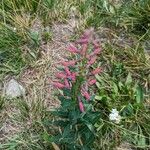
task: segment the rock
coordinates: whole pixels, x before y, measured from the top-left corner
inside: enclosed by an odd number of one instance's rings
[[[6,84],[4,87],[4,96],[10,99],[19,97],[23,95],[25,95],[25,90],[22,85],[19,84],[16,80],[12,79],[7,83]]]

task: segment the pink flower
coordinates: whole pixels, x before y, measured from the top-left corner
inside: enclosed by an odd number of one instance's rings
[[[94,40],[93,43],[95,49],[99,48],[100,45],[99,44],[97,40]]]
[[[95,30],[92,28],[88,29],[84,32],[84,33],[82,37],[83,38],[89,39],[92,35],[92,32]]]
[[[81,52],[82,55],[85,55],[87,50],[88,50],[88,44],[84,44]]]
[[[86,91],[85,91],[81,94],[88,100],[90,100],[90,94]]]
[[[67,61],[61,63],[65,66],[74,66],[76,63],[76,61],[72,60],[74,61]]]
[[[67,77],[71,80],[74,81],[76,80],[76,73],[74,71],[71,75],[72,76]]]
[[[95,75],[98,74],[102,72],[102,69],[101,68],[97,68],[91,72],[94,76]]]
[[[80,100],[79,103],[79,107],[81,112],[85,112],[84,106],[82,102]]]
[[[70,45],[67,49],[69,52],[74,53],[80,53],[80,52],[74,45]]]
[[[81,39],[76,41],[78,42],[76,43],[81,44],[87,44],[89,40],[87,39]]]
[[[101,51],[101,49],[100,48],[96,48],[93,53],[95,54],[99,54]]]
[[[89,80],[88,83],[90,85],[92,85],[96,83],[96,79],[91,79],[93,80]]]
[[[53,86],[55,86],[57,88],[61,89],[65,87],[65,85],[59,82],[53,82]]]
[[[58,73],[55,75],[57,78],[64,79],[66,78],[66,75],[64,73],[60,72],[61,73]]]
[[[89,60],[89,58],[98,54],[102,51],[100,50],[102,49],[98,48],[94,50],[91,54],[87,55],[86,59],[87,57]]]
[[[88,63],[88,65],[91,65],[96,61],[97,57],[98,56],[93,56],[95,57],[92,57]]]
[[[70,88],[70,87],[69,83],[67,79],[65,79],[65,86],[66,88]]]
[[[65,71],[67,75],[67,76],[71,76],[71,73],[68,67],[65,67]]]
[[[76,42],[79,44],[87,44],[91,38],[93,30],[93,28],[89,28],[91,29],[86,30],[82,36],[81,35],[81,39],[80,39]]]

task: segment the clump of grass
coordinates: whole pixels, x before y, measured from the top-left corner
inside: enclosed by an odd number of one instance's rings
[[[21,38],[16,33],[11,30],[7,28],[5,28],[1,26],[0,29],[0,63],[1,61],[0,67],[1,65],[0,74],[6,73],[4,74],[11,73],[18,74],[20,71],[25,65],[25,61],[23,57],[22,56],[22,52],[20,48],[19,48],[20,46],[23,42]]]
[[[128,5],[124,8],[123,17],[121,19],[121,25],[133,32],[137,34],[143,34],[147,32],[150,28],[150,12],[149,14],[150,10],[150,1],[148,0],[139,0],[141,1],[130,2],[126,4]]]
[[[18,150],[25,149],[40,149],[38,150],[46,149],[47,145],[43,142],[43,134],[45,129],[43,125],[42,124],[42,119],[47,117],[47,113],[44,98],[43,100],[42,95],[38,94],[41,92],[38,93],[33,93],[35,94],[31,95],[32,99],[29,97],[18,99],[10,100],[13,102],[6,102],[5,109],[3,109],[3,114],[6,114],[1,123],[2,124],[8,124],[7,127],[8,129],[10,125],[10,129],[11,133],[2,133],[6,136],[5,137],[1,137],[2,142],[0,146],[0,149],[14,149]],[[6,119],[8,121],[5,123]],[[36,96],[38,95],[39,97]]]
[[[149,0],[137,1],[134,2],[129,0],[130,1],[122,1],[118,2],[118,5],[108,0],[101,0],[97,1],[85,1],[84,6],[85,8],[80,9],[86,10],[87,6],[89,6],[89,8],[92,8],[91,14],[87,19],[87,25],[95,26],[96,28],[102,25],[111,28],[115,27],[119,28],[123,28],[130,32],[140,35],[146,34],[148,37],[148,33],[150,28],[149,24],[150,22],[150,12],[149,14],[150,8],[149,10],[150,6]],[[82,11],[85,13],[88,13],[86,12]],[[89,5],[86,4],[88,3]]]
[[[99,121],[95,125],[97,129],[97,139],[95,145],[96,145],[95,149],[111,149],[119,145],[123,142],[129,143],[131,147],[136,148],[144,149],[149,148],[150,143],[149,126],[147,123],[150,119],[148,116],[149,112],[149,108],[146,101],[149,101],[149,75],[148,77],[150,67],[150,63],[147,55],[144,51],[142,47],[138,46],[139,47],[127,48],[123,48],[109,44],[106,44],[103,51],[103,55],[102,59],[105,67],[105,73],[97,77],[98,82],[97,83],[97,93],[95,97],[96,101],[95,108],[101,111],[101,117]],[[121,122],[117,124],[109,120],[109,115],[112,109],[118,109],[122,117]],[[109,65],[105,66],[106,62]]]
[[[2,111],[5,105],[5,103],[4,99],[0,96],[0,111]]]
[[[38,39],[33,39],[35,40],[31,39],[35,37],[31,36],[33,37],[30,37],[30,43],[26,44],[29,39],[28,37],[28,40],[26,40],[16,32],[9,28],[5,26],[0,26],[0,74],[2,79],[6,74],[10,74],[17,75],[21,72],[21,70],[32,62],[37,58],[38,54],[38,50],[37,49],[38,47],[37,42],[38,44]],[[33,50],[30,50],[31,49]]]

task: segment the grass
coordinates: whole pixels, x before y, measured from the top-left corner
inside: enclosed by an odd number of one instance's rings
[[[43,91],[38,91],[40,90],[34,87],[34,91],[31,95],[21,99],[16,99],[9,101],[5,100],[5,105],[4,105],[2,110],[1,111],[1,119],[0,126],[1,124],[2,133],[0,149],[19,149],[17,150],[26,149],[36,149],[34,148],[41,149],[46,149],[47,145],[47,144],[43,143],[43,139],[42,137],[45,129],[42,123],[43,118],[48,115],[47,114],[46,101],[43,97]],[[7,127],[4,126],[6,125]],[[5,130],[3,129],[6,128]],[[2,135],[4,134],[5,136]]]
[[[96,97],[96,107],[101,110],[102,114],[100,121],[96,125],[99,135],[98,133],[97,147],[94,149],[112,149],[113,146],[119,145],[123,141],[127,142],[134,148],[138,148],[145,149],[149,148],[149,125],[147,124],[150,118],[148,117],[149,111],[149,106],[146,104],[149,100],[149,75],[150,63],[148,58],[145,53],[140,47],[136,48],[121,48],[117,46],[113,46],[109,44],[104,48],[102,59],[104,63],[105,69],[105,73],[100,76],[97,76],[98,81],[97,86],[99,90],[98,91]],[[119,110],[123,118],[121,125],[117,125],[109,121],[108,117],[109,113],[112,108]]]
[[[46,98],[46,91],[47,85],[46,81],[47,77],[52,76],[51,67],[51,56],[43,55],[42,47],[44,43],[49,43],[53,38],[51,32],[46,32],[46,27],[52,28],[52,24],[67,23],[70,18],[74,16],[77,21],[76,31],[77,35],[83,30],[91,26],[95,27],[97,33],[103,28],[110,29],[104,38],[101,36],[102,40],[106,38],[110,42],[103,44],[103,52],[100,61],[104,67],[106,72],[102,75],[98,77],[99,83],[101,88],[97,91],[96,102],[97,104],[96,109],[102,109],[103,118],[95,125],[97,129],[97,139],[95,143],[95,149],[113,149],[116,145],[120,145],[124,141],[130,143],[133,148],[145,149],[149,149],[149,111],[150,89],[149,91],[150,77],[150,60],[149,56],[144,50],[144,44],[149,41],[150,25],[150,0],[144,0],[134,1],[130,0],[126,1],[123,0],[118,3],[114,3],[110,0],[85,0],[81,1],[73,0],[43,0],[28,0],[24,1],[20,0],[2,0],[0,7],[0,67],[0,80],[3,80],[7,75],[12,76],[22,77],[22,73],[28,69],[33,68],[35,75],[34,77],[24,82],[27,87],[28,94],[25,98],[8,101],[1,97],[0,100],[0,128],[2,128],[6,122],[10,122],[10,128],[13,129],[12,124],[16,126],[13,132],[7,128],[9,132],[5,138],[0,136],[3,143],[0,147],[0,149],[18,150],[27,149],[31,150],[36,149],[47,149],[51,148],[51,144],[45,142],[43,138],[43,134],[46,130],[42,123],[42,119],[50,116],[47,113],[49,101]],[[116,106],[125,116],[123,122],[123,126],[116,125],[107,119],[109,111]],[[41,29],[37,29],[33,26],[37,24],[36,19],[40,24]],[[120,38],[125,44],[119,44]],[[142,99],[142,104],[136,105]],[[29,78],[30,73],[26,75]],[[125,85],[127,81],[129,85]],[[38,73],[35,73],[36,68]],[[129,114],[124,113],[129,111]]]

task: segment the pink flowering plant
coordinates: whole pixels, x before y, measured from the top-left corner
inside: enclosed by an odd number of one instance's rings
[[[58,126],[60,130],[56,132],[56,136],[51,136],[51,142],[55,142],[62,149],[83,149],[87,150],[92,148],[95,137],[95,132],[94,125],[97,120],[99,116],[99,113],[95,111],[92,104],[94,97],[94,93],[92,88],[96,82],[95,75],[102,72],[102,68],[95,68],[94,65],[95,61],[98,59],[98,55],[102,52],[101,51],[100,43],[96,40],[94,38],[92,29],[85,31],[81,38],[74,43],[70,45],[67,49],[71,54],[71,58],[69,58],[65,61],[59,62],[63,67],[59,70],[62,70],[56,74],[56,79],[53,83],[54,87],[61,90],[61,91],[58,97],[61,102],[61,106],[57,109],[52,112],[56,117],[54,121],[51,122],[54,127]]]

